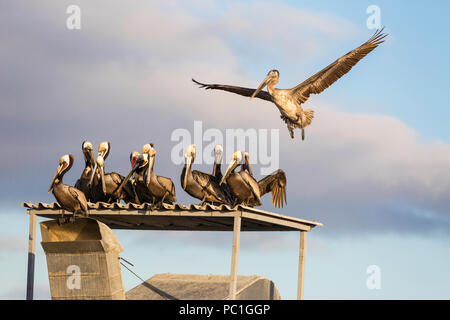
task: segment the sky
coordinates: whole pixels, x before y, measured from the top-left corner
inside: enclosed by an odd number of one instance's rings
[[[337,3],[332,1],[129,1],[38,1],[7,0],[0,3],[0,142],[3,151],[0,155],[0,218],[1,299],[24,299],[26,286],[28,216],[21,202],[51,202],[55,199],[47,191],[60,157],[68,153],[75,155],[75,164],[63,181],[73,185],[83,169],[81,142],[88,139],[96,146],[105,139],[111,142],[111,152],[105,169],[126,174],[129,169],[129,154],[151,140],[157,149],[156,173],[174,179],[179,203],[198,203],[182,190],[178,180],[183,166],[171,162],[171,152],[177,143],[170,138],[177,129],[193,130],[195,121],[202,121],[203,129],[237,129],[279,130],[279,165],[287,174],[287,207],[274,210],[269,196],[264,197],[261,209],[324,223],[307,234],[305,299],[449,299],[450,236],[450,155],[449,104],[447,95],[450,47],[448,39],[450,3],[436,0],[431,7],[426,1],[349,1]],[[350,72],[319,95],[310,97],[304,107],[315,110],[315,118],[306,131],[306,140],[291,139],[277,109],[267,102],[252,100],[227,93],[200,90],[191,81],[191,77],[203,82],[232,84],[255,88],[270,70],[276,68],[280,73],[279,89],[293,87],[368,39],[375,32],[367,27],[367,9],[371,4],[380,7],[381,24],[389,35],[385,42],[357,64]],[[232,233],[127,231],[117,230],[116,234],[125,249],[122,256],[135,264],[134,270],[145,280],[158,273],[229,274]],[[297,233],[249,233],[242,234],[239,267],[239,274],[264,276],[274,281],[284,299],[295,299],[299,240]],[[36,250],[36,299],[50,299],[45,256],[38,239]],[[81,30],[68,30],[66,7],[74,4],[81,8]],[[377,265],[381,273],[381,289],[369,289],[367,267]],[[125,289],[131,289],[141,282],[126,270],[122,270]],[[211,171],[211,165],[196,163],[195,170]],[[261,163],[255,162],[252,167],[258,175]]]

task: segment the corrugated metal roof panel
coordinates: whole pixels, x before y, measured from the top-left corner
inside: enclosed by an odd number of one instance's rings
[[[98,203],[88,203],[90,218],[96,219],[106,224],[111,228],[157,230],[177,230],[222,231],[233,230],[233,217],[242,216],[242,230],[255,231],[285,231],[302,230],[307,231],[316,226],[322,226],[321,223],[265,211],[258,209],[239,205],[234,207],[227,205],[218,206],[207,204],[201,206],[194,204],[187,205],[179,204],[163,204],[162,208],[152,208],[152,204],[146,203],[140,205],[131,203],[126,204],[97,202]],[[41,202],[34,204],[26,202],[21,205],[39,216],[54,219],[66,212],[55,202],[49,204]]]
[[[158,209],[173,210],[202,211],[210,210],[215,211],[233,211],[245,209],[250,208],[243,206],[239,205],[234,207],[229,205],[221,205],[217,206],[209,204],[205,204],[202,206],[194,204],[185,205],[177,203],[178,204],[170,204],[164,203],[162,208]],[[130,203],[125,204],[119,203],[110,203],[100,202],[94,203],[88,202],[88,208],[98,210],[105,209],[134,210],[152,210],[151,204],[147,203],[140,204]],[[23,207],[36,210],[40,210],[53,209],[59,210],[61,209],[60,205],[56,202],[50,203],[51,204],[40,202],[34,204],[27,202],[22,203]]]

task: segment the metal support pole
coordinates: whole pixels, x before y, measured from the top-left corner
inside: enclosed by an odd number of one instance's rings
[[[27,281],[27,287],[26,300],[33,300],[34,280],[35,258],[35,248],[36,226],[36,214],[29,212],[30,219],[29,222],[29,230],[28,253],[28,258]]]
[[[303,300],[304,298],[304,286],[305,268],[306,240],[306,236],[307,232],[301,230],[300,235],[299,257],[298,274],[298,288],[297,299],[299,300]]]
[[[241,216],[235,216],[234,219],[233,237],[232,258],[231,268],[229,297],[232,301],[236,299],[237,279],[238,265],[239,245],[240,241],[241,221]]]

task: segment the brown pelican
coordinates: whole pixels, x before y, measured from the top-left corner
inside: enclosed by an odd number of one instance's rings
[[[136,151],[130,154],[130,158],[132,170],[133,172],[133,167],[137,164],[139,165],[134,169],[133,176],[133,181],[132,183],[135,189],[135,191],[141,203],[147,202],[148,203],[154,203],[155,201],[154,196],[150,192],[144,181],[144,174],[148,166],[148,157],[145,157],[139,154],[140,153]]]
[[[275,207],[283,207],[283,198],[286,203],[286,177],[284,171],[278,170],[272,174],[267,176],[258,182],[254,179],[250,165],[248,153],[245,153],[241,151],[236,151],[233,155],[230,163],[220,182],[222,185],[226,180],[231,193],[235,199],[235,204],[241,204],[251,206],[259,206],[262,204],[260,199],[265,193],[272,192],[272,201]],[[235,172],[235,170],[240,164],[243,165],[241,172]]]
[[[100,171],[99,171],[97,162],[95,161],[91,176],[88,185],[91,189],[91,194],[94,202],[101,201],[97,199],[99,198],[103,198],[99,192],[98,193],[100,186]],[[98,150],[98,156],[102,156],[103,160],[106,160],[109,154],[110,150],[110,142],[105,141],[107,142],[104,142],[100,143]]]
[[[88,212],[87,201],[85,196],[83,192],[76,188],[62,183],[63,177],[66,172],[69,171],[73,164],[74,160],[74,156],[70,154],[64,156],[60,158],[58,167],[54,176],[50,187],[48,191],[49,193],[51,190],[59,205],[65,210],[73,213],[73,220],[76,214],[81,214],[88,217]]]
[[[108,157],[110,150],[110,142],[102,142],[99,147],[97,160],[90,180],[92,197],[94,202],[100,201],[109,203],[123,200],[126,202],[138,202],[130,182],[126,183],[121,192],[116,192],[124,178],[124,177],[117,173],[113,172],[105,174],[104,171],[104,160]]]
[[[120,192],[123,187],[128,181],[133,176],[132,183],[138,198],[141,203],[145,203],[145,202],[153,204],[155,203],[155,197],[151,194],[149,189],[144,181],[144,174],[148,168],[149,163],[147,154],[141,155],[136,151],[130,154],[131,169],[127,176],[122,182],[117,191]]]
[[[195,145],[191,145],[186,149],[185,156],[186,162],[181,174],[181,184],[184,190],[193,197],[201,200],[200,206],[206,202],[214,204],[229,204],[229,200],[226,194],[220,186],[218,181],[215,176],[195,170],[191,170],[192,163],[194,162],[196,152]]]
[[[142,148],[142,155],[148,160],[148,164],[147,169],[144,174],[144,182],[150,192],[154,198],[154,204],[161,207],[164,202],[169,203],[176,202],[175,187],[173,181],[169,178],[161,176],[156,175],[153,170],[155,161],[156,151],[153,146],[153,144],[145,144]]]
[[[212,176],[215,178],[219,184],[223,176],[221,170],[221,165],[223,157],[223,149],[222,145],[218,144],[219,145],[216,145],[214,149],[215,155],[215,161],[214,163]],[[226,182],[225,182],[220,185],[220,186],[226,195],[227,198],[230,203],[234,202],[233,196],[232,195]]]
[[[366,42],[360,46],[341,57],[325,68],[293,88],[289,89],[278,89],[273,86],[278,83],[279,73],[277,70],[271,70],[257,89],[253,89],[228,85],[214,84],[204,84],[191,79],[202,88],[222,90],[231,92],[252,98],[255,97],[272,102],[277,106],[281,114],[281,118],[287,125],[291,138],[294,138],[294,128],[300,128],[302,131],[302,140],[304,140],[304,128],[311,124],[314,114],[314,110],[305,110],[300,106],[306,102],[311,94],[319,94],[344,75],[349,72],[356,63],[363,58],[380,44],[384,42],[384,38],[388,35],[382,33],[383,29],[376,31],[374,35]],[[261,90],[267,85],[268,91]]]
[[[93,153],[93,148],[92,144],[88,141],[84,141],[82,144],[82,150],[85,160],[85,168],[82,173],[81,177],[76,181],[75,188],[80,190],[84,193],[88,201],[91,201],[92,196],[91,195],[91,190],[89,186],[90,176],[91,178],[93,168],[95,165],[95,161]]]

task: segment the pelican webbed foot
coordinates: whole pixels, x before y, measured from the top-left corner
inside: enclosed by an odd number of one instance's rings
[[[58,226],[61,226],[67,223],[68,223],[70,218],[69,218],[62,216],[60,217],[59,217],[56,219],[57,221]]]

